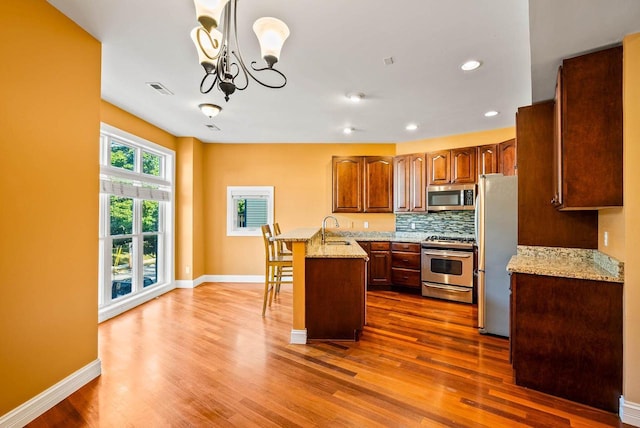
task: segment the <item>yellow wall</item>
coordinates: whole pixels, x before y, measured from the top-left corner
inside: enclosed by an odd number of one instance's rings
[[[427,139],[405,142],[397,144],[396,155],[406,154],[434,151],[446,149],[477,146],[481,145],[498,143],[515,138],[515,127],[509,127],[492,130],[476,132]]]
[[[640,345],[640,253],[637,248],[640,231],[640,197],[638,193],[640,186],[640,175],[638,168],[640,161],[640,33],[626,37],[623,42],[624,52],[624,147],[625,154],[624,163],[624,185],[625,189],[624,198],[625,207],[624,212],[626,236],[625,247],[624,320],[624,383],[623,390],[625,400],[635,403],[640,405]]]
[[[603,209],[598,212],[598,250],[607,254],[621,261],[625,261],[625,247],[626,243],[625,234],[625,212],[624,207],[619,208]],[[604,232],[608,232],[608,245],[604,246]]]
[[[205,270],[207,274],[222,275],[262,275],[264,268],[264,249],[261,237],[226,237],[226,186],[275,186],[275,220],[280,223],[282,232],[300,227],[320,226],[323,217],[332,211],[331,187],[332,183],[331,162],[332,155],[395,155],[395,144],[204,144],[204,187],[206,191],[204,207],[205,219]],[[369,221],[369,230],[395,230],[395,218],[393,214],[336,214],[341,226],[345,228],[362,229],[365,221]]]
[[[0,127],[3,136],[0,145],[0,193],[3,199],[0,219],[0,416],[4,414],[97,359],[98,263],[99,148],[101,46],[98,42],[43,0],[5,0],[0,3]]]

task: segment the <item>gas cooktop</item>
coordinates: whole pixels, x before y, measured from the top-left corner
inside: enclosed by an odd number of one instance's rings
[[[460,236],[460,237],[455,236],[437,235],[431,235],[426,238],[422,243],[423,247],[441,248],[464,249],[472,249],[475,242],[475,238],[471,237]]]

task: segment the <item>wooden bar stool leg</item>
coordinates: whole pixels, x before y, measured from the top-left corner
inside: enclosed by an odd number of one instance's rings
[[[265,274],[265,284],[263,302],[262,316],[264,317],[265,315],[268,297],[270,290],[270,275],[271,267],[270,265],[266,265]]]

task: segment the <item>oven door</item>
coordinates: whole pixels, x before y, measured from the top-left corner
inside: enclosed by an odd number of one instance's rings
[[[473,287],[473,252],[469,251],[459,251],[423,248],[421,261],[422,265],[422,281],[427,282],[461,286],[466,287]]]

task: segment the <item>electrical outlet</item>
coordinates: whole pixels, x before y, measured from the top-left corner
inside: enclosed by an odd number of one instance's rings
[[[410,226],[412,230],[415,230],[415,223],[412,222],[410,225]]]
[[[186,274],[190,274],[190,266],[186,266],[185,268],[185,272]]]
[[[605,248],[606,247],[608,246],[608,232],[606,231],[605,230],[603,238]]]
[[[368,221],[365,221],[364,223],[364,227],[366,230],[369,226],[369,225]]]

